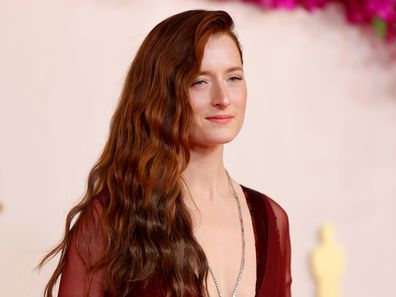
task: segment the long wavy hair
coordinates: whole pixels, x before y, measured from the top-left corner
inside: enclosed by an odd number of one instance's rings
[[[188,90],[199,70],[207,40],[212,34],[225,33],[232,37],[236,44],[242,60],[241,48],[233,30],[234,25],[231,17],[223,11],[190,10],[171,16],[155,26],[142,43],[128,71],[118,105],[111,121],[109,137],[100,158],[89,173],[87,190],[81,201],[67,215],[64,239],[40,262],[39,267],[60,252],[60,260],[45,289],[44,296],[52,297],[54,287],[65,266],[72,236],[79,255],[91,255],[97,247],[92,244],[92,222],[97,222],[96,230],[102,234],[100,256],[91,261],[84,260],[88,276],[100,268],[105,269],[104,288],[107,296],[127,296],[139,282],[145,284],[160,275],[164,296],[207,296],[208,263],[203,250],[194,236],[191,216],[183,201],[184,183],[182,175],[190,160],[188,140],[192,112],[188,96]],[[101,196],[103,201],[94,221],[89,219],[94,204]]]

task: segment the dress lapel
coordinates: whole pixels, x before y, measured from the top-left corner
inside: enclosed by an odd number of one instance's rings
[[[266,204],[261,194],[248,188],[241,185],[246,198],[248,207],[251,215],[255,239],[256,255],[256,297],[263,296],[262,292],[263,290],[262,288],[267,269],[268,231],[268,224]]]

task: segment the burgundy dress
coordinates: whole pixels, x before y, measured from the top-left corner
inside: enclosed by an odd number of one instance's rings
[[[290,286],[292,281],[290,268],[291,254],[288,217],[285,211],[274,200],[263,194],[241,185],[246,198],[252,219],[255,238],[257,270],[256,291],[255,296],[240,296],[243,297],[291,297],[291,292]],[[81,258],[85,255],[77,254],[73,239],[66,255],[66,262],[62,272],[58,297],[85,297],[83,293],[87,291],[88,278]],[[106,297],[103,288],[103,284],[104,268],[94,273],[89,291],[89,297]],[[127,296],[134,297],[161,297],[160,290],[160,281],[151,281],[147,288],[139,287],[132,293]],[[99,246],[102,239],[99,232],[96,228],[90,241]],[[98,218],[101,212],[101,205],[96,204],[94,211],[94,218]]]

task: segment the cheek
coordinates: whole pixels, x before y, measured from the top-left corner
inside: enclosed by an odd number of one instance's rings
[[[240,110],[244,111],[246,106],[247,96],[247,91],[246,87],[245,87],[241,89],[235,99],[235,103],[238,107]]]
[[[205,101],[203,97],[202,99],[202,96],[197,95],[199,94],[190,93],[190,102],[189,100],[194,115],[198,115],[199,114],[203,111],[205,106]]]

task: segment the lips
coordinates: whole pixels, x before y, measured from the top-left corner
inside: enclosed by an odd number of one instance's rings
[[[205,118],[209,120],[212,119],[219,119],[217,120],[226,119],[233,118],[233,116],[229,115],[213,115],[215,116],[210,116]]]

